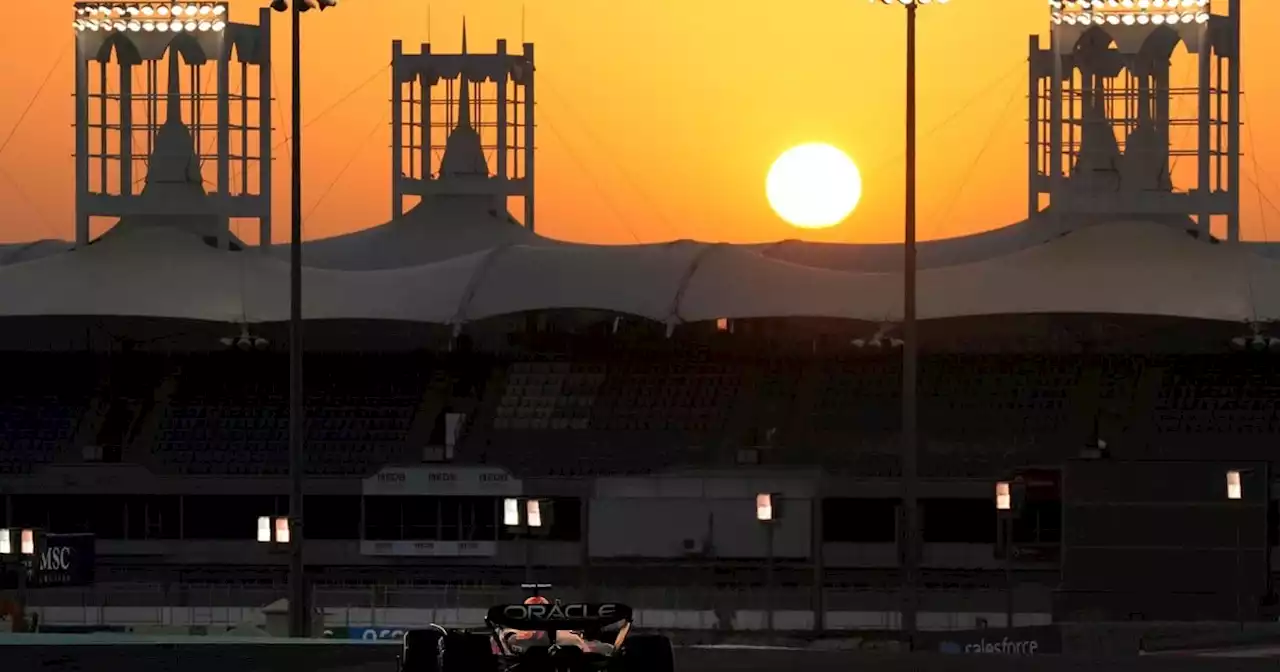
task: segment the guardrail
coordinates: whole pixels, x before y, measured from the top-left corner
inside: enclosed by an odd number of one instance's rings
[[[30,592],[29,605],[59,607],[184,607],[203,608],[260,607],[287,596],[286,586],[256,585],[150,585],[105,583],[86,588],[47,589]],[[553,595],[564,600],[607,599],[626,603],[638,608],[681,610],[747,609],[812,610],[817,596],[809,587],[717,587],[713,586],[654,588],[600,585],[584,590],[570,586],[553,588]],[[495,603],[521,599],[526,595],[519,588],[452,585],[430,587],[378,586],[355,588],[319,586],[313,590],[313,605],[329,608],[483,608]],[[1004,590],[959,589],[921,591],[922,609],[944,612],[1004,612],[1009,600]],[[821,593],[822,604],[829,611],[890,611],[900,603],[896,590],[888,589],[828,588]],[[1045,612],[1052,606],[1052,592],[1046,588],[1026,584],[1015,591],[1013,604],[1018,611]]]
[[[186,629],[195,626],[225,629],[239,627],[262,628],[268,620],[259,607],[30,607],[45,626],[118,626],[137,630],[173,628]],[[742,632],[757,632],[769,629],[790,632],[816,630],[815,612],[808,610],[774,610],[771,619],[768,610],[690,610],[636,609],[636,623],[639,627],[668,630],[696,630]],[[486,608],[431,608],[324,608],[324,625],[328,628],[386,630],[392,632],[433,623],[449,626],[473,626],[482,622]],[[900,617],[897,611],[826,611],[822,631],[894,630],[899,627]],[[992,612],[920,612],[919,621],[921,629],[943,631],[1003,626],[1005,614]],[[1015,623],[1018,627],[1045,625],[1051,622],[1051,615],[1043,613],[1016,614]]]

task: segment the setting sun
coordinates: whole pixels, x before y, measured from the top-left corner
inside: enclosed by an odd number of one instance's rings
[[[766,195],[771,206],[782,219],[797,227],[812,229],[827,228],[839,224],[856,208],[862,192],[861,176],[855,163],[841,150],[825,143],[810,143],[790,148],[773,163],[766,180]]]

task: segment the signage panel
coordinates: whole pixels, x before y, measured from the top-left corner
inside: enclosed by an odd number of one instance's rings
[[[46,534],[44,551],[38,557],[31,584],[35,587],[84,586],[93,584],[96,559],[95,535],[91,534]]]
[[[442,541],[426,540],[416,541],[412,540],[384,541],[361,540],[361,554],[368,556],[412,557],[493,557],[497,555],[497,541]]]
[[[1022,657],[1046,654],[1061,654],[1063,649],[1061,630],[1055,626],[1037,626],[1009,629],[985,629],[925,632],[919,633],[923,650],[949,654],[966,654],[1016,656]]]
[[[347,635],[347,639],[366,641],[399,641],[403,639],[409,628],[395,627],[370,627],[368,628],[348,628]]]
[[[27,588],[88,586],[94,583],[96,558],[95,535],[87,534],[46,534],[41,552],[37,556],[26,560]],[[19,576],[16,565],[6,570],[0,578],[0,588],[11,589],[18,587]]]
[[[412,467],[388,467],[363,480],[362,493],[367,496],[518,496],[522,493],[522,484],[507,471],[491,467],[442,467],[416,466]]]

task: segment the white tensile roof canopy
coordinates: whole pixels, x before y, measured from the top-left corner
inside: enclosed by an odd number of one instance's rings
[[[885,264],[885,253],[899,246],[867,246],[863,265],[879,271],[850,270],[832,246],[745,246],[684,241],[635,246],[598,246],[563,243],[538,236],[513,221],[491,196],[443,196],[429,197],[412,212],[384,226],[308,244],[304,259],[303,317],[310,319],[389,320],[453,325],[491,317],[547,309],[592,309],[634,315],[669,324],[730,318],[821,317],[884,323],[902,319],[903,279],[895,264]],[[1252,253],[1247,246],[1200,239],[1166,222],[1107,222],[1081,228],[1047,229],[1026,224],[934,246],[933,263],[917,275],[920,319],[1019,314],[1113,314],[1176,317],[1235,322],[1263,322],[1280,318],[1280,262]],[[220,226],[202,187],[191,136],[176,116],[161,129],[142,199],[159,207],[154,213],[126,219],[93,244],[0,266],[0,316],[127,316],[232,323],[284,322],[289,318],[288,262],[264,251],[216,246]],[[464,105],[440,170],[447,177],[473,181],[489,179],[477,133],[470,128]]]
[[[404,268],[367,271],[304,269],[304,317],[311,319],[372,319],[451,324],[540,309],[597,309],[635,315],[667,323],[754,317],[826,317],[889,323],[901,318],[901,274],[840,272],[781,262],[735,246],[685,242],[621,247],[507,245],[435,263]],[[1167,316],[1238,322],[1280,319],[1280,264],[1238,246],[1204,241],[1162,224],[1133,222],[1090,227],[1005,257],[919,272],[920,319],[1028,313],[1094,313]],[[235,323],[278,322],[288,320],[288,265],[256,251],[227,251],[210,246],[198,233],[167,226],[122,226],[86,248],[0,268],[0,316],[139,316]]]

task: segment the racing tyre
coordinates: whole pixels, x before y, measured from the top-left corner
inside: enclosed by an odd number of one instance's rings
[[[624,641],[618,655],[618,664],[613,667],[616,672],[674,672],[675,667],[673,646],[669,638],[661,635],[630,635]]]
[[[446,637],[446,632],[443,628],[434,627],[426,629],[406,631],[399,667],[400,672],[440,672],[439,667],[441,641]]]
[[[440,644],[439,669],[435,672],[498,672],[498,660],[493,650],[490,635],[481,633],[461,632],[451,632],[444,636]]]

